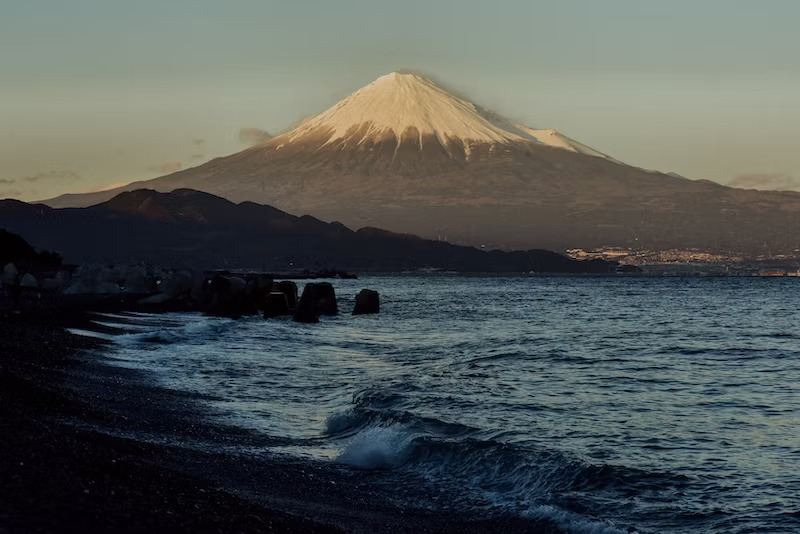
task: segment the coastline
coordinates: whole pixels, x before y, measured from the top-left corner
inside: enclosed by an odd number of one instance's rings
[[[5,318],[0,324],[3,347],[0,360],[0,478],[4,481],[0,488],[0,532],[60,532],[80,530],[92,531],[139,532],[144,530],[213,532],[220,531],[264,532],[286,531],[339,532],[336,528],[261,507],[215,487],[206,480],[163,468],[160,464],[164,452],[155,447],[81,428],[67,421],[85,421],[102,417],[92,405],[64,386],[65,370],[75,364],[69,357],[80,351],[101,349],[105,342],[70,334],[62,329],[62,325],[79,326],[89,322],[87,318],[73,315],[69,318]]]
[[[549,522],[511,517],[470,518],[456,513],[402,508],[392,502],[391,495],[375,495],[369,480],[382,474],[343,471],[335,466],[271,458],[246,460],[226,452],[226,444],[265,447],[267,438],[239,429],[210,425],[196,409],[197,400],[145,383],[136,371],[103,364],[108,341],[70,334],[64,327],[99,330],[86,312],[71,312],[51,317],[9,317],[0,321],[0,422],[0,503],[0,532],[60,532],[76,530],[128,532],[155,531],[208,532],[508,532],[561,532]]]

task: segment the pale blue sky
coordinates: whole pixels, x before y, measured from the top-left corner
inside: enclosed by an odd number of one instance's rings
[[[800,184],[800,2],[785,0],[742,1],[736,0],[606,0],[384,1],[146,0],[0,0],[0,197],[40,198],[157,176],[167,164],[191,165],[244,148],[237,136],[240,128],[255,127],[278,132],[305,116],[320,111],[382,74],[401,68],[427,72],[479,103],[536,127],[552,127],[630,164],[725,182],[760,179],[780,185]]]

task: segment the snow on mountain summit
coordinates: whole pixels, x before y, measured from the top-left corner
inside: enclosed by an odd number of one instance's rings
[[[331,130],[332,139],[346,138],[348,133],[362,125],[369,124],[364,136],[391,131],[399,138],[408,128],[415,128],[420,136],[434,135],[445,141],[444,136],[474,141],[497,142],[522,139],[521,132],[511,132],[482,115],[474,105],[445,91],[428,79],[414,74],[401,74],[396,72],[381,77],[372,83],[354,93],[326,111],[308,121],[289,135],[293,140],[309,132]]]
[[[524,127],[480,107],[441,88],[431,80],[420,75],[393,72],[378,79],[347,97],[329,109],[315,116],[276,140],[279,146],[312,137],[322,137],[326,139],[325,145],[338,141],[360,144],[367,140],[394,136],[399,146],[402,138],[410,134],[417,137],[420,149],[427,138],[434,138],[443,146],[451,139],[461,140],[468,154],[470,144],[484,143],[493,144],[507,144],[517,142],[532,142],[601,157],[605,155],[570,139],[553,130],[540,130]]]

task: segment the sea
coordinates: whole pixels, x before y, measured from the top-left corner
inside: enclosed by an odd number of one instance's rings
[[[215,422],[277,438],[258,450],[243,447],[240,453],[254,458],[281,457],[375,475],[394,487],[406,506],[549,520],[568,533],[711,533],[800,532],[800,278],[536,277],[403,276],[397,275],[333,281],[341,312],[316,324],[297,324],[286,318],[215,319],[198,313],[144,314],[105,314],[97,322],[124,329],[107,355],[114,366],[137,370],[159,387],[196,395],[199,410]],[[350,315],[356,293],[364,287],[380,291],[381,309],[378,315]]]

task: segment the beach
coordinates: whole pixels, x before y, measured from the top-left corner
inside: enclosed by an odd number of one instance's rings
[[[59,323],[77,324],[82,320],[74,316],[70,319],[6,319],[0,323],[3,348],[0,363],[0,452],[0,477],[4,481],[0,488],[0,532],[53,532],[78,530],[132,532],[149,530],[211,532],[270,532],[283,531],[336,532],[335,528],[263,508],[214,487],[206,481],[163,468],[159,464],[171,453],[168,449],[113,437],[76,426],[76,422],[94,420],[104,417],[91,404],[63,386],[65,369],[72,364],[68,356],[82,350],[98,350],[102,342],[64,332]]]
[[[210,425],[195,413],[192,399],[173,392],[144,385],[132,371],[102,364],[107,341],[67,333],[65,327],[103,330],[82,311],[72,310],[45,318],[5,316],[0,323],[0,478],[0,532],[268,532],[482,532],[500,529],[507,532],[558,532],[553,525],[514,518],[472,519],[453,514],[400,508],[372,493],[357,472],[347,476],[325,466],[311,467],[302,463],[257,461],[245,466],[241,459],[224,452],[228,443],[259,442],[245,431]],[[247,495],[245,478],[262,477],[259,495]],[[200,450],[185,444],[193,439],[217,445]]]

